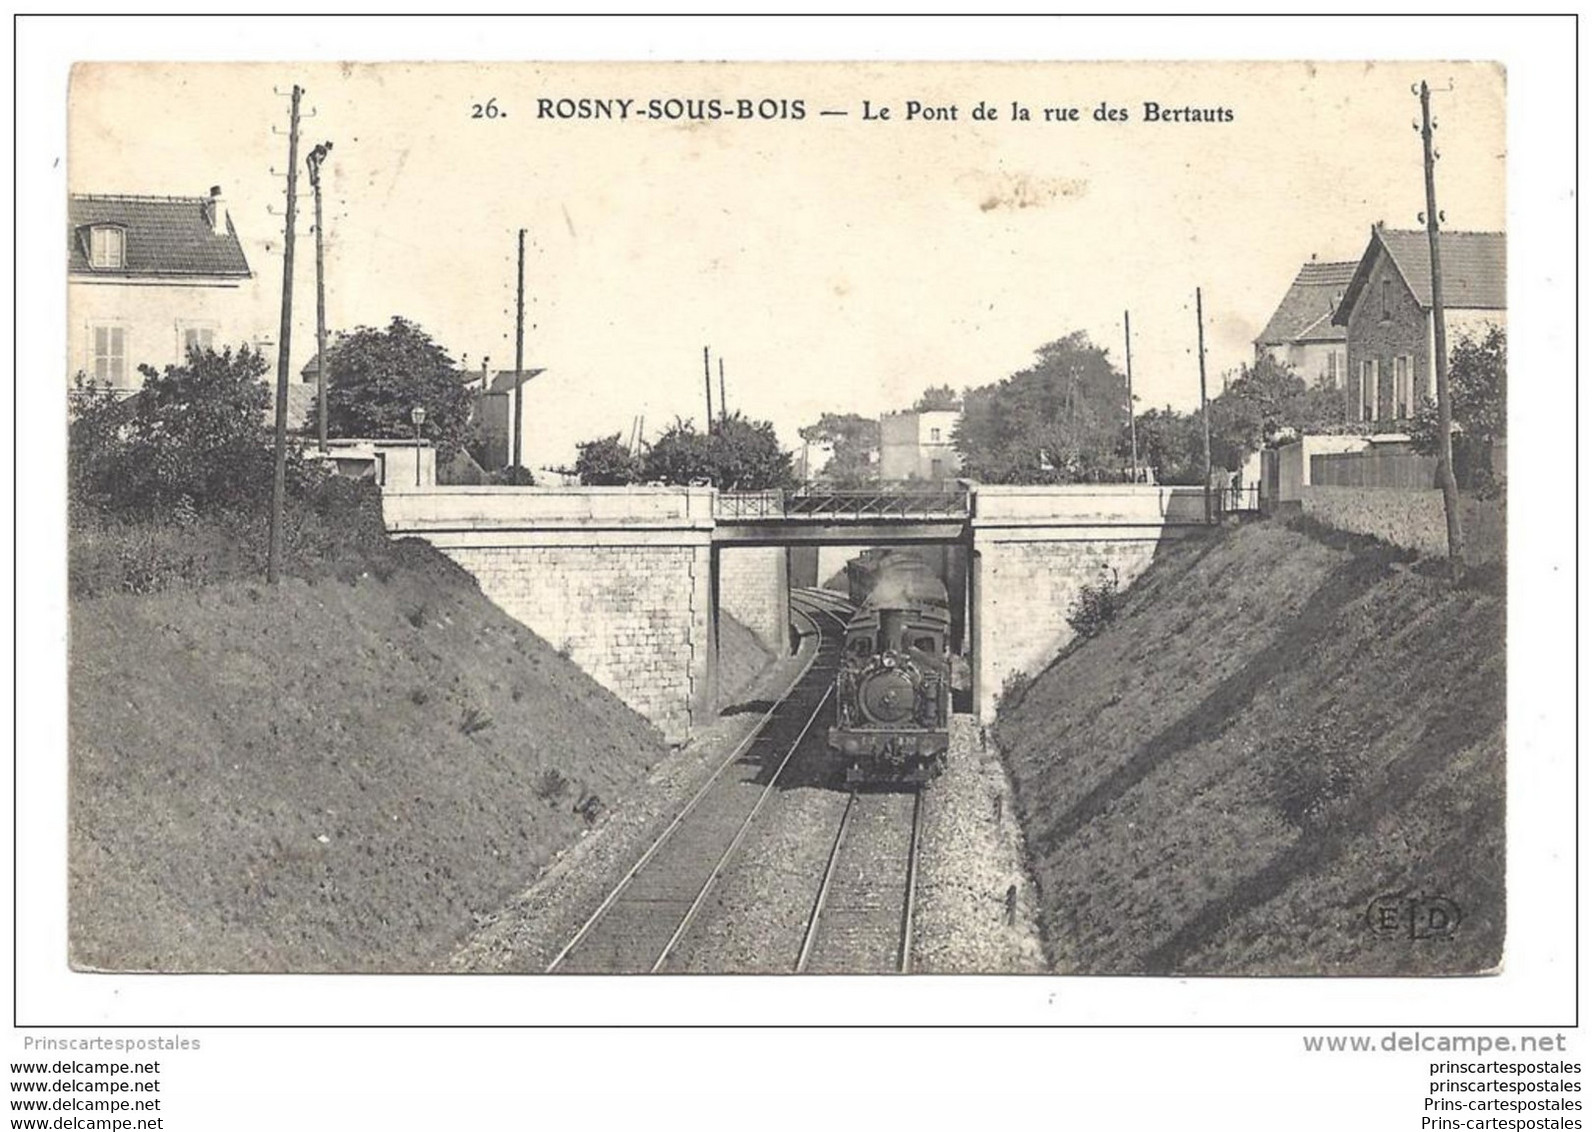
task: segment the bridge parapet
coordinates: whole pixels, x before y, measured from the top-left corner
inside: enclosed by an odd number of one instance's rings
[[[978,485],[975,490],[972,524],[975,530],[1029,527],[1055,529],[1075,528],[1133,528],[1204,525],[1206,521],[1204,491],[1198,487],[1131,484],[1072,484],[1064,485]]]
[[[684,541],[701,542],[713,526],[713,490],[708,488],[632,486],[628,487],[533,487],[451,486],[408,491],[387,489],[383,494],[383,511],[388,530],[396,534],[485,534],[489,532],[636,532],[655,531],[702,532]]]

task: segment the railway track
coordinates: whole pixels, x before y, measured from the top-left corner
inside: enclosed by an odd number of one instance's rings
[[[808,620],[820,637],[814,656],[785,698],[768,712],[753,733],[715,771],[546,968],[549,973],[634,973],[663,971],[809,732],[822,729],[821,715],[830,698],[842,646],[846,602],[835,596],[799,589],[791,593],[793,609]]]
[[[921,790],[906,792],[852,793],[843,812],[820,887],[810,915],[796,966],[797,973],[911,973],[912,933],[923,800]]]

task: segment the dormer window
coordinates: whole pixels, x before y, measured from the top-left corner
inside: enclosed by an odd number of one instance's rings
[[[125,234],[122,228],[109,225],[101,225],[91,228],[89,236],[90,266],[96,269],[125,269]]]

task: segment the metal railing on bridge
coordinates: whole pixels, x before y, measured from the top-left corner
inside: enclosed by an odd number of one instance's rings
[[[941,490],[895,489],[834,490],[806,488],[795,491],[719,492],[715,498],[714,515],[716,520],[729,521],[804,519],[824,520],[917,519],[966,519],[969,514],[969,495],[964,487]]]
[[[1241,485],[1213,489],[1211,493],[1213,511],[1218,515],[1260,512],[1261,507],[1260,484]]]

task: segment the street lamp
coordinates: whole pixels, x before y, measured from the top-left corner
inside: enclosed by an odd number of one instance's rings
[[[411,412],[410,417],[415,430],[415,458],[416,464],[415,485],[418,489],[421,485],[421,430],[426,417],[426,410],[420,406],[415,406]]]

